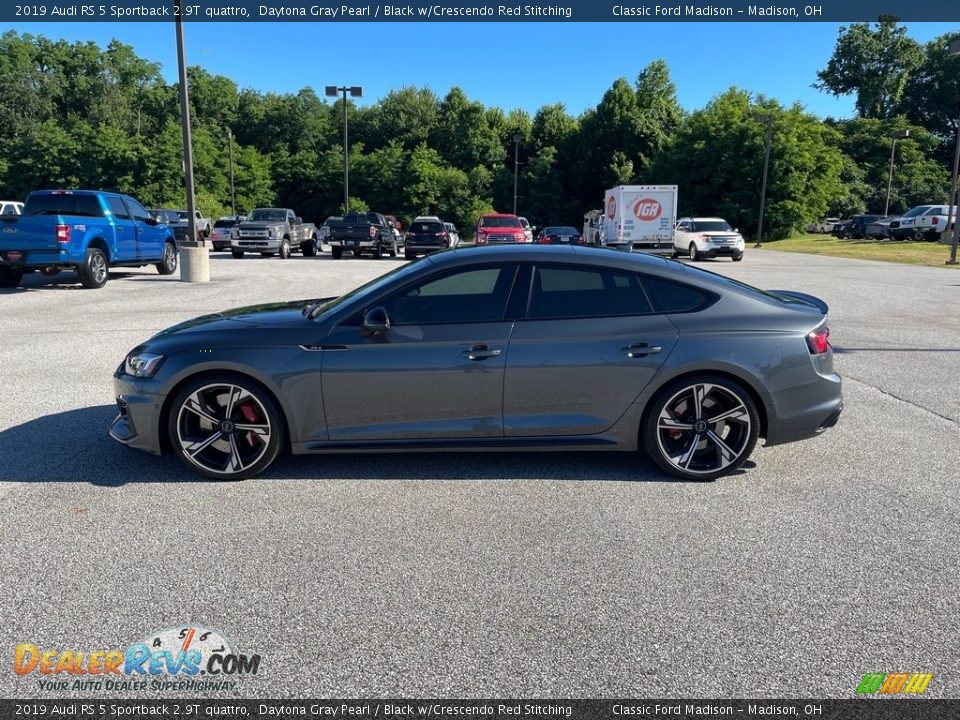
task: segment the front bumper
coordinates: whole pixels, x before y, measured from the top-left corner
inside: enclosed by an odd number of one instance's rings
[[[716,257],[740,257],[744,252],[744,246],[734,245],[707,245],[699,252],[704,256],[709,258]]]
[[[126,446],[159,455],[162,452],[160,418],[165,397],[152,391],[150,381],[133,378],[124,374],[118,369],[114,376],[114,388],[118,414],[111,424],[109,430],[110,437]]]

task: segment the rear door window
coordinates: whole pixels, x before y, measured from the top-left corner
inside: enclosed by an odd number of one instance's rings
[[[604,268],[580,266],[566,267],[539,266],[534,270],[527,320],[543,320],[567,318],[610,317],[651,314],[652,307],[636,275],[629,272]]]
[[[111,196],[107,196],[105,199],[109,210],[115,219],[130,220],[130,214],[120,198]]]
[[[657,312],[664,313],[676,313],[696,311],[705,307],[711,303],[715,296],[707,292],[685,284],[650,276],[643,276],[643,283],[650,297]]]

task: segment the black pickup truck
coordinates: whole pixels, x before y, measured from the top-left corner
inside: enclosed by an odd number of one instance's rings
[[[381,258],[385,253],[394,258],[402,248],[402,242],[394,232],[393,224],[381,214],[372,212],[349,212],[340,219],[328,219],[329,235],[327,242],[331,247],[332,257],[338,259],[342,257],[344,251],[351,251],[357,256],[367,252],[375,258]]]

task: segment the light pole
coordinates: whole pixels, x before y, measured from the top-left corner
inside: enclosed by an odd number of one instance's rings
[[[960,170],[960,117],[958,119],[957,135],[952,175],[952,180],[947,219],[947,230],[950,231],[952,223],[952,232],[950,244],[950,257],[946,264],[951,265],[957,265],[958,238],[960,210],[957,206],[960,201],[958,197],[958,170]],[[949,53],[953,56],[960,55],[960,38],[956,38],[949,46]]]
[[[343,136],[344,158],[344,198],[343,211],[345,215],[349,210],[349,159],[348,136],[347,99],[347,94],[349,91],[351,97],[362,97],[362,87],[358,86],[325,86],[325,95],[329,97],[336,97],[338,93],[342,93],[343,97]]]
[[[181,280],[188,282],[209,282],[209,257],[203,240],[197,237],[196,210],[188,90],[185,57],[185,47],[182,20],[182,0],[175,0],[177,14],[175,23],[179,78],[179,94],[183,143],[183,161],[188,219],[187,237],[180,243],[181,269]]]
[[[890,161],[888,175],[888,183],[884,213],[884,217],[889,214],[889,208],[892,185],[892,177],[894,164],[896,143],[898,139],[908,138],[910,135],[910,129],[905,129],[894,132],[891,136],[892,142]]]
[[[229,156],[229,175],[230,183],[231,205],[231,214],[235,220],[236,218],[235,198],[234,175],[234,166],[232,144],[232,131],[228,128],[225,133],[228,140]]]
[[[754,247],[762,248],[763,244],[762,240],[764,213],[769,161],[772,137],[773,117],[767,114],[758,113],[754,115],[754,119],[758,122],[766,125],[766,132],[764,158],[759,216],[757,239]]]
[[[519,145],[522,139],[521,135],[515,134],[513,137],[513,141],[515,145],[514,177],[513,208],[513,215],[517,215],[518,185],[518,171],[519,163],[518,159],[519,151]]]

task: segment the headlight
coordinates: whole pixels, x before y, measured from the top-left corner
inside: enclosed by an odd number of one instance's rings
[[[275,236],[275,231],[272,229],[268,229],[268,237],[270,238],[274,238]]]
[[[127,356],[124,365],[124,372],[128,375],[140,378],[149,378],[153,376],[159,368],[164,360],[164,356],[147,353],[134,353]]]

